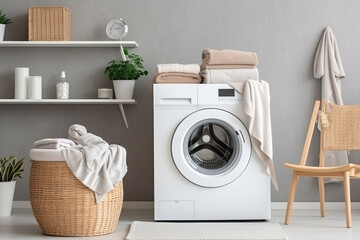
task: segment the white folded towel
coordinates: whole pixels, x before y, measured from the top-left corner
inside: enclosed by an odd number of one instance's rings
[[[76,144],[71,140],[63,138],[46,138],[34,142],[33,145],[34,148],[43,149],[62,149],[72,147],[74,147]]]
[[[244,82],[250,79],[259,80],[259,75],[257,67],[250,69],[206,69],[200,72],[203,79],[203,83],[214,83],[235,82]]]
[[[99,202],[105,197],[106,193],[113,189],[117,185],[118,185],[127,172],[126,157],[126,150],[122,146],[116,145],[110,145],[101,138],[93,134],[87,132],[86,128],[82,125],[74,124],[69,129],[69,136],[77,145],[71,148],[66,148],[62,150],[63,155],[70,169],[76,178],[77,178],[85,185],[95,192],[96,201]]]
[[[185,73],[199,74],[200,72],[200,65],[198,64],[182,64],[174,63],[172,64],[157,64],[157,74],[164,73],[172,72]]]

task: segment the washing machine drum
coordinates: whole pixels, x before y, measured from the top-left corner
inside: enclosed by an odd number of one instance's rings
[[[218,187],[226,185],[238,178],[245,170],[250,160],[252,147],[248,131],[242,122],[234,115],[226,111],[218,109],[204,109],[193,113],[188,116],[179,124],[174,133],[171,145],[172,155],[175,164],[180,173],[189,181],[200,186],[207,187]]]

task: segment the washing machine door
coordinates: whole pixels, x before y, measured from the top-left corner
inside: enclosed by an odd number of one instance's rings
[[[207,187],[218,187],[226,185],[238,178],[244,171],[249,163],[252,149],[249,134],[242,121],[232,114],[226,111],[218,109],[204,109],[195,112],[187,116],[178,126],[174,132],[171,145],[172,155],[175,164],[180,173],[189,181],[200,186]]]

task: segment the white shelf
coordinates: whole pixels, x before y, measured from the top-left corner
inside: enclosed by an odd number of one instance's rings
[[[31,47],[35,48],[44,47],[79,47],[110,48],[119,47],[121,56],[124,61],[126,60],[124,53],[123,48],[134,48],[139,46],[135,41],[2,41],[0,43],[0,47],[24,47],[28,48]],[[54,99],[28,100],[30,99],[23,100],[15,99],[0,99],[0,104],[118,104],[123,119],[126,127],[128,128],[128,124],[123,106],[123,104],[136,104],[136,100],[132,99],[68,99],[64,100]]]
[[[0,99],[0,104],[137,104],[136,100],[132,99],[63,99],[65,100],[59,99],[41,99],[37,100],[27,99],[24,100],[20,99]]]
[[[127,128],[129,128],[128,123],[125,112],[123,106],[125,104],[137,104],[136,100],[132,99],[63,99],[65,100],[57,99],[41,99],[37,100],[27,99],[24,100],[20,99],[0,99],[0,104],[54,104],[115,104],[119,105],[120,112],[126,127]]]
[[[125,48],[133,48],[138,47],[138,44],[134,41],[2,41],[4,42],[0,42],[0,47],[117,47],[121,46]]]

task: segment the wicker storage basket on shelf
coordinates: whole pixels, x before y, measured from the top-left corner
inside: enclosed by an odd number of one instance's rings
[[[37,6],[35,7],[29,7],[28,12],[28,41],[71,41],[71,11],[67,8],[63,6]]]
[[[105,196],[105,197],[98,205],[95,200],[94,192],[84,185],[72,174],[65,161],[40,161],[32,160],[30,176],[30,200],[34,215],[44,234],[60,236],[91,236],[107,234],[114,232],[118,223],[123,203],[123,186],[122,182]]]

